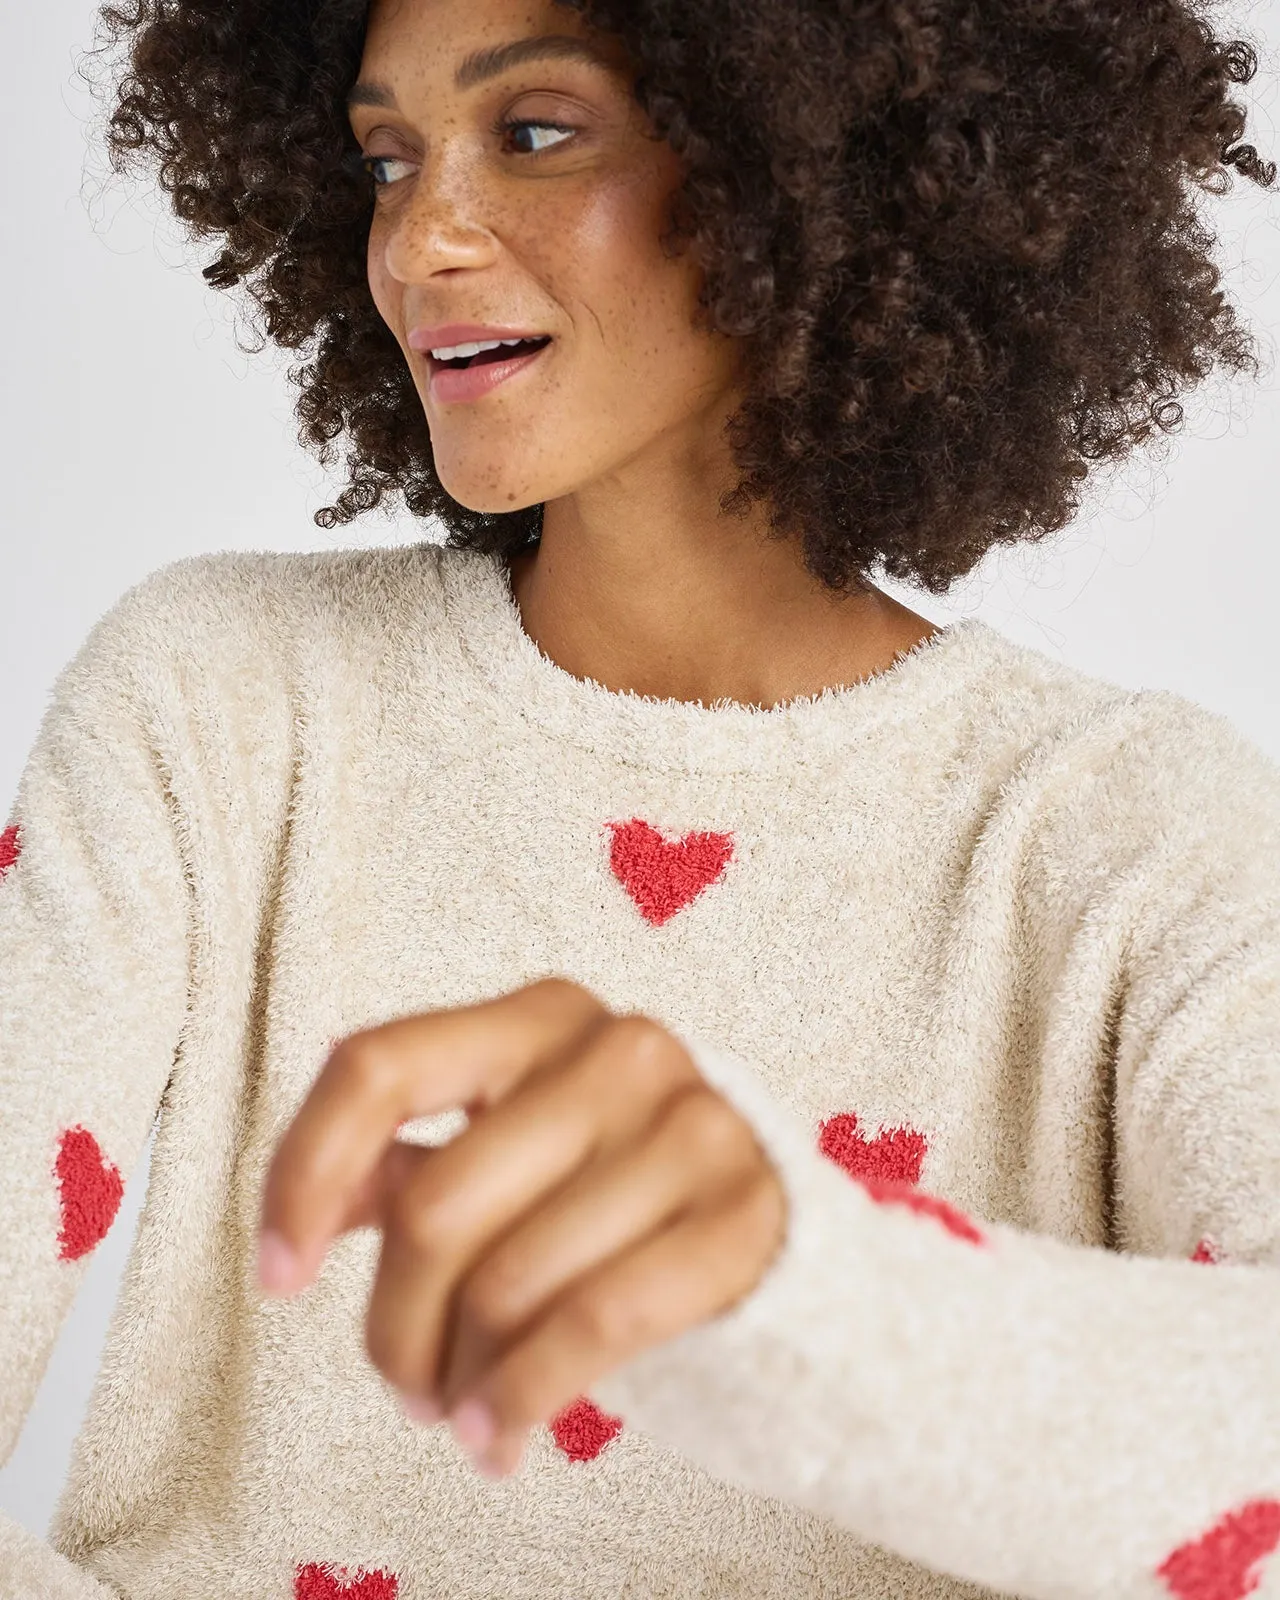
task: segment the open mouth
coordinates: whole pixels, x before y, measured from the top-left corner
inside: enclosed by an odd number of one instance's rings
[[[431,356],[432,367],[438,370],[462,370],[475,366],[513,359],[529,355],[550,343],[550,335],[522,341],[512,344],[501,344],[494,348],[481,351],[473,356],[441,360]]]

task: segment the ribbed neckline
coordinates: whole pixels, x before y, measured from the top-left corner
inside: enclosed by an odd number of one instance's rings
[[[506,563],[498,556],[437,546],[445,614],[456,633],[460,656],[481,690],[491,698],[497,717],[517,715],[552,737],[624,764],[675,772],[716,774],[776,772],[848,756],[851,746],[896,723],[904,723],[908,740],[921,738],[919,723],[943,697],[958,693],[1003,637],[978,617],[960,618],[898,658],[889,669],[864,680],[766,709],[720,700],[711,706],[608,689],[592,679],[577,679],[544,654],[525,631]]]

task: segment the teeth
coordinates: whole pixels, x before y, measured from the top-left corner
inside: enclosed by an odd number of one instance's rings
[[[448,360],[474,356],[478,353],[505,345],[514,346],[527,341],[521,338],[461,344],[453,347],[443,347],[431,350],[431,355],[439,360]]]

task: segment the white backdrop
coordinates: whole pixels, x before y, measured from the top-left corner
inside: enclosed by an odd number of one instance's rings
[[[123,591],[160,566],[187,554],[226,549],[308,550],[398,544],[440,535],[407,517],[373,516],[326,534],[310,518],[341,489],[296,445],[287,351],[248,356],[236,348],[233,306],[199,278],[217,243],[188,244],[158,192],[112,179],[95,133],[105,111],[76,70],[78,57],[94,41],[95,0],[2,0],[7,80],[0,107],[4,163],[0,271],[4,312],[0,445],[11,498],[0,522],[4,598],[1,636],[0,813],[6,813],[56,675]],[[1272,614],[1280,581],[1280,184],[1268,195],[1241,181],[1229,198],[1210,202],[1227,288],[1256,328],[1267,369],[1260,385],[1216,381],[1187,402],[1188,427],[1166,460],[1139,459],[1099,492],[1092,510],[1043,548],[997,553],[945,602],[895,584],[888,590],[936,623],[975,613],[1011,637],[1126,687],[1169,687],[1225,715],[1280,763],[1280,683]],[[0,1472],[0,1508],[44,1536],[86,1404],[147,1185],[150,1145],[112,1230],[92,1259],[16,1448]],[[1268,158],[1280,158],[1280,0],[1228,0],[1218,16],[1260,48],[1261,71],[1243,95],[1256,121],[1248,136]]]

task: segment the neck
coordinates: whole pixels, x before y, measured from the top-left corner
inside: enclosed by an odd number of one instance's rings
[[[579,498],[547,503],[540,543],[511,562],[512,587],[525,631],[546,657],[575,677],[593,679],[609,690],[705,704],[723,700],[766,708],[855,683],[888,669],[898,657],[938,631],[935,625],[874,587],[867,593],[835,595],[807,575],[793,544],[766,540],[758,524],[717,514],[716,521],[681,522],[679,506],[647,504],[644,516],[615,502],[606,519],[586,516]]]

